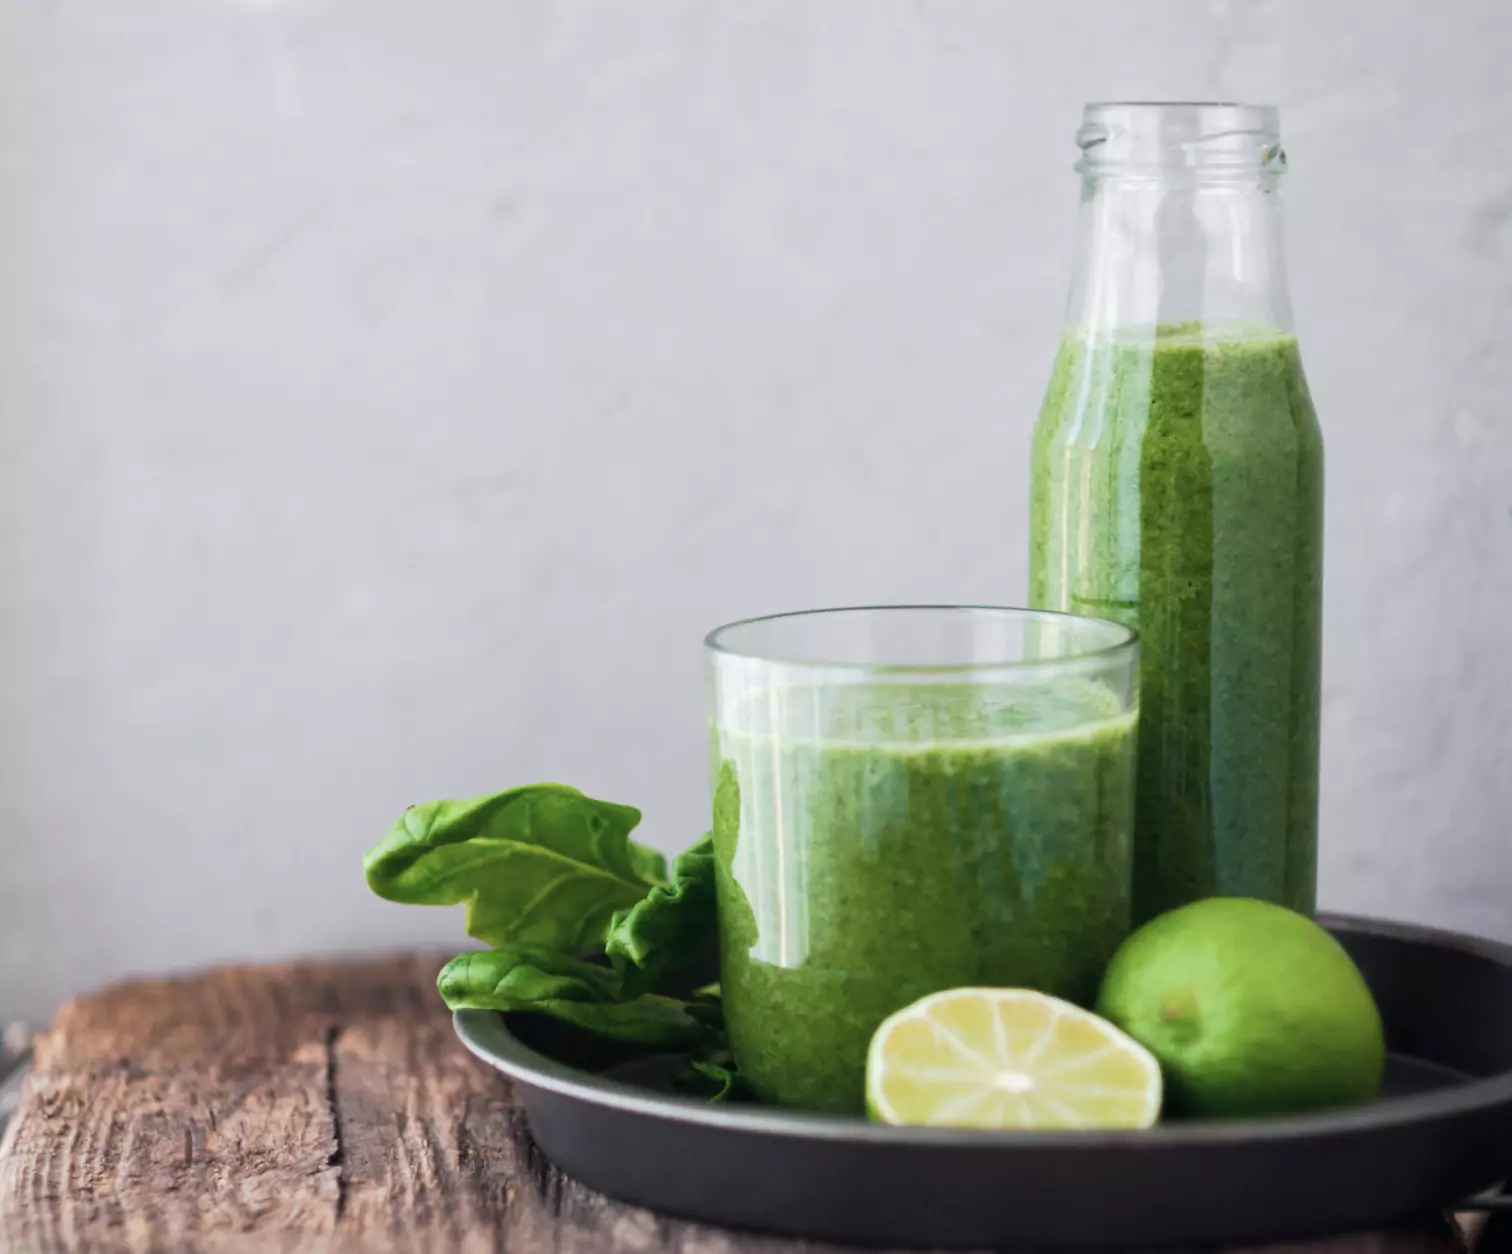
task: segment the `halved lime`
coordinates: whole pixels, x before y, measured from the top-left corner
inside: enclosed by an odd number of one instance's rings
[[[1003,1129],[1146,1128],[1158,1118],[1162,1096],[1161,1071],[1151,1053],[1110,1023],[1070,1003],[1030,989],[964,988],[931,994],[887,1018],[877,1030],[869,1047],[866,1082],[867,1108],[872,1117],[885,1123]]]

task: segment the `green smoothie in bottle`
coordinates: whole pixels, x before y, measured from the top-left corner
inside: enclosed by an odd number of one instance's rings
[[[1274,110],[1247,105],[1089,105],[1082,131],[1083,218],[1068,320],[1034,438],[1031,495],[1031,600],[1036,606],[1115,619],[1139,630],[1142,640],[1134,872],[1135,921],[1212,894],[1257,897],[1307,912],[1315,905],[1317,830],[1323,471],[1322,440],[1291,326],[1275,189],[1284,165]]]

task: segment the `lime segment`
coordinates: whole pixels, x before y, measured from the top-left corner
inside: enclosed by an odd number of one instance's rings
[[[1005,1129],[1149,1128],[1159,1115],[1162,1093],[1161,1072],[1153,1055],[1113,1025],[1067,1002],[1030,989],[964,988],[933,994],[890,1016],[878,1029],[868,1050],[867,1105],[873,1117],[885,1123]]]

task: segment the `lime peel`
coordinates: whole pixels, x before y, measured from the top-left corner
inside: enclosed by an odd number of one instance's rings
[[[1386,1057],[1383,1024],[1368,983],[1342,945],[1309,918],[1268,902],[1239,898],[1210,898],[1179,908],[1146,924],[1124,942],[1109,965],[1097,1003],[1097,1011],[1151,1049],[1164,1068],[1168,1114],[1199,1117],[1242,1118],[1344,1108],[1372,1101],[1379,1093]]]

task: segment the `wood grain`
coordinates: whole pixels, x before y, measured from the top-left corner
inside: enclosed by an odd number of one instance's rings
[[[723,1232],[616,1203],[562,1176],[535,1149],[502,1080],[473,1061],[457,1043],[433,990],[438,958],[407,956],[364,961],[228,968],[180,979],[136,981],[69,1003],[41,1039],[19,1111],[0,1142],[0,1250],[8,1254],[190,1254],[398,1252],[546,1254],[822,1254],[826,1247]],[[1462,1242],[1446,1222],[1312,1245],[1321,1254],[1461,1254]]]

